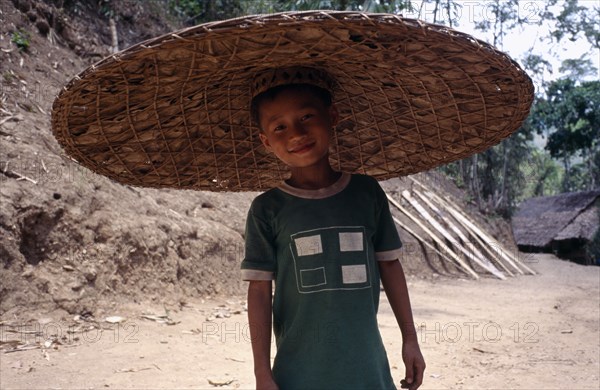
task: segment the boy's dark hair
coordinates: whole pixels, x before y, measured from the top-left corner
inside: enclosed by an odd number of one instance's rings
[[[252,121],[260,128],[259,108],[262,103],[275,100],[278,95],[284,91],[307,92],[311,93],[323,103],[326,107],[330,107],[332,103],[332,95],[330,91],[312,84],[302,83],[297,84],[286,84],[277,86],[269,89],[259,94],[252,99],[251,106],[251,111]]]

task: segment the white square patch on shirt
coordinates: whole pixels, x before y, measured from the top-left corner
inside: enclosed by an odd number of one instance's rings
[[[363,232],[340,232],[339,237],[340,251],[342,252],[359,251],[363,251]]]
[[[365,283],[367,280],[366,266],[363,264],[359,264],[357,265],[350,265],[342,266],[342,276],[344,284]]]
[[[298,256],[303,256],[314,255],[319,254],[323,252],[321,240],[321,235],[313,235],[294,239]]]

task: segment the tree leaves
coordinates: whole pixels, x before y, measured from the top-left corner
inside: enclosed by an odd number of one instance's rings
[[[528,119],[529,126],[536,128],[538,133],[549,136],[546,148],[552,157],[563,160],[566,172],[563,189],[567,190],[590,189],[595,186],[597,173],[600,169],[595,162],[600,154],[600,81],[590,81],[578,83],[570,78],[562,78],[549,83],[545,96],[537,99]],[[587,180],[580,180],[578,185],[573,179],[582,175],[587,176]],[[570,161],[575,158],[580,160],[578,164],[571,166]]]

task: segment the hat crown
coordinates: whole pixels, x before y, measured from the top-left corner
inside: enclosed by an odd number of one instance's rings
[[[325,71],[315,68],[299,66],[294,67],[278,68],[272,68],[259,72],[254,78],[252,85],[251,96],[253,98],[270,89],[276,87],[283,85],[296,84],[310,84],[327,90],[333,94],[334,81],[332,77]]]

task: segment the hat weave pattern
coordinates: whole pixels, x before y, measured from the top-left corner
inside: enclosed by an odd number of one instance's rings
[[[272,88],[284,85],[293,84],[310,84],[332,92],[335,88],[333,82],[328,74],[315,68],[297,67],[289,68],[274,68],[266,70],[264,73],[256,75],[252,84],[251,99]]]
[[[82,72],[65,87],[54,102],[52,117],[53,132],[67,154],[91,170],[125,184],[138,186],[221,191],[264,190],[277,185],[289,175],[288,169],[263,147],[258,136],[259,128],[251,121],[250,108],[254,80],[270,68],[308,67],[327,74],[334,80],[333,93],[340,117],[331,145],[330,162],[339,171],[364,173],[382,179],[417,173],[483,151],[513,133],[526,117],[533,99],[533,84],[527,75],[511,58],[484,42],[449,28],[395,15],[324,11],[311,11],[245,17],[200,25],[143,42],[103,60]]]

